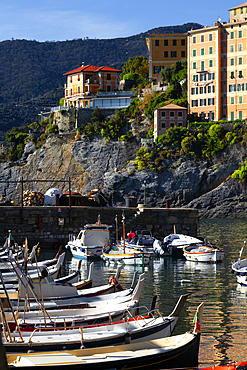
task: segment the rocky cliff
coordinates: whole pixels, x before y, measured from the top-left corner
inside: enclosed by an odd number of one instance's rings
[[[4,199],[10,198],[20,204],[21,185],[13,183],[22,177],[30,182],[24,182],[24,190],[40,190],[45,191],[52,187],[56,187],[63,191],[68,191],[68,179],[71,178],[71,190],[84,194],[95,188],[100,188],[105,195],[112,194],[114,205],[125,205],[124,196],[129,195],[136,196],[138,203],[144,203],[144,185],[146,193],[146,202],[158,207],[165,207],[168,200],[171,207],[190,207],[199,209],[200,217],[246,217],[247,195],[245,181],[241,182],[231,178],[231,174],[237,169],[244,160],[245,150],[237,144],[219,154],[211,161],[197,161],[189,160],[185,161],[182,157],[175,159],[166,159],[164,163],[165,171],[161,173],[149,170],[137,170],[135,163],[136,153],[140,146],[140,142],[136,139],[131,142],[112,141],[108,142],[102,139],[74,141],[74,134],[50,136],[43,147],[35,151],[32,143],[28,144],[21,160],[17,162],[0,164],[0,194]],[[47,180],[47,182],[40,182],[36,180]]]

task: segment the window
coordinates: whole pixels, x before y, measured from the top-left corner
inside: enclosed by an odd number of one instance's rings
[[[175,39],[173,39],[173,46],[177,46],[177,40]]]
[[[204,35],[201,35],[201,42],[204,42]]]
[[[166,128],[166,123],[164,122],[162,122],[162,128]]]
[[[198,100],[192,100],[192,107],[197,107],[198,105]]]
[[[204,93],[203,92],[203,87],[200,87],[200,94]]]
[[[201,48],[201,55],[204,55],[204,48]]]
[[[164,51],[164,58],[168,58],[168,51]]]
[[[213,67],[213,60],[209,60],[209,67]]]
[[[238,51],[242,51],[242,44],[238,44]]]
[[[237,77],[242,78],[243,78],[243,76],[242,71],[239,71],[239,76]]]
[[[211,90],[212,86],[208,86],[208,93],[211,93]]]
[[[107,86],[107,91],[110,92],[111,90],[111,86]]]
[[[236,78],[234,76],[234,72],[232,70],[230,77],[231,79]]]
[[[204,71],[204,61],[201,61],[201,71]]]
[[[240,31],[238,31],[238,37],[241,38],[242,38],[242,30]]]
[[[192,54],[193,52],[193,57],[196,57],[196,49],[193,49],[193,51]]]
[[[230,103],[233,104],[234,104],[234,97],[231,97],[230,99]]]
[[[236,85],[235,84],[233,85],[229,85],[229,92],[233,92],[236,91]]]
[[[239,104],[242,104],[242,96],[239,96]]]
[[[163,110],[161,113],[161,116],[165,116],[166,114],[165,110],[164,112]]]
[[[231,120],[234,120],[234,112],[231,112]]]
[[[176,58],[177,56],[177,51],[171,51],[171,56],[172,58]]]
[[[212,34],[209,34],[209,41],[212,41]]]
[[[170,117],[174,117],[175,115],[174,111],[170,111]]]
[[[179,117],[183,116],[183,112],[182,111],[178,111],[178,115]]]
[[[206,106],[206,99],[200,99],[200,106]]]
[[[242,111],[239,111],[239,119],[242,119]]]
[[[196,62],[193,62],[192,67],[194,69],[196,69]]]
[[[153,74],[159,74],[161,70],[161,67],[159,66],[153,66]]]
[[[238,61],[238,64],[241,65],[242,65],[242,63],[243,61],[241,56]]]
[[[213,54],[213,47],[209,47],[209,54]]]
[[[155,40],[155,46],[159,46],[159,40]]]
[[[230,39],[234,39],[234,31],[233,31],[231,32],[230,33]]]
[[[230,52],[234,52],[234,45],[230,45]]]
[[[214,105],[214,98],[208,98],[208,105]]]
[[[164,40],[164,46],[168,46],[168,40]]]
[[[236,9],[234,9],[234,17],[236,14]]]
[[[185,58],[185,51],[181,51],[181,58]]]
[[[234,64],[234,58],[231,58],[230,61],[230,65],[233,66]]]
[[[185,44],[185,39],[181,39],[181,46],[185,46],[186,42]]]
[[[111,74],[107,74],[107,80],[111,80]]]
[[[78,86],[78,93],[80,93],[80,86]]]

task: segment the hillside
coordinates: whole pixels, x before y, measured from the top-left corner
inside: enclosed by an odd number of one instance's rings
[[[198,28],[202,27],[200,24],[189,23],[180,26],[162,27],[156,28],[140,34],[126,38],[108,39],[78,39],[69,41],[57,42],[42,42],[22,40],[15,40],[5,41],[0,43],[0,58],[1,62],[0,79],[0,103],[9,102],[25,101],[47,92],[65,82],[63,75],[66,72],[81,65],[82,61],[86,64],[105,65],[111,66],[117,68],[121,68],[128,59],[137,55],[147,56],[147,50],[145,38],[151,33],[178,33],[186,32],[192,28]]]

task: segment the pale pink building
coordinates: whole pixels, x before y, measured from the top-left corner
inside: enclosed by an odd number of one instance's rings
[[[167,133],[166,132],[168,128],[177,126],[177,127],[181,126],[186,127],[187,125],[187,108],[170,103],[166,105],[161,107],[156,108],[154,112],[154,138],[155,140],[157,136]]]

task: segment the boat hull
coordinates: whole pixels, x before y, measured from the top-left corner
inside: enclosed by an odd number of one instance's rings
[[[52,368],[62,370],[101,369],[108,369],[112,368],[117,369],[161,369],[193,367],[198,366],[198,354],[199,350],[200,334],[191,334],[187,333],[188,337],[188,341],[184,344],[178,345],[174,348],[168,347],[162,347],[161,344],[171,338],[166,338],[140,343],[130,344],[119,346],[113,346],[97,348],[93,350],[88,349],[84,349],[76,351],[67,352],[63,351],[54,353],[26,354],[22,356],[17,355],[7,355],[10,369],[18,368],[20,370],[35,370],[39,367],[43,370],[49,370]],[[15,357],[17,360],[17,365],[15,368],[14,361]]]
[[[243,286],[247,286],[247,259],[243,259],[237,262],[233,263],[232,264],[232,268],[231,272],[236,276],[237,280],[238,283]]]

